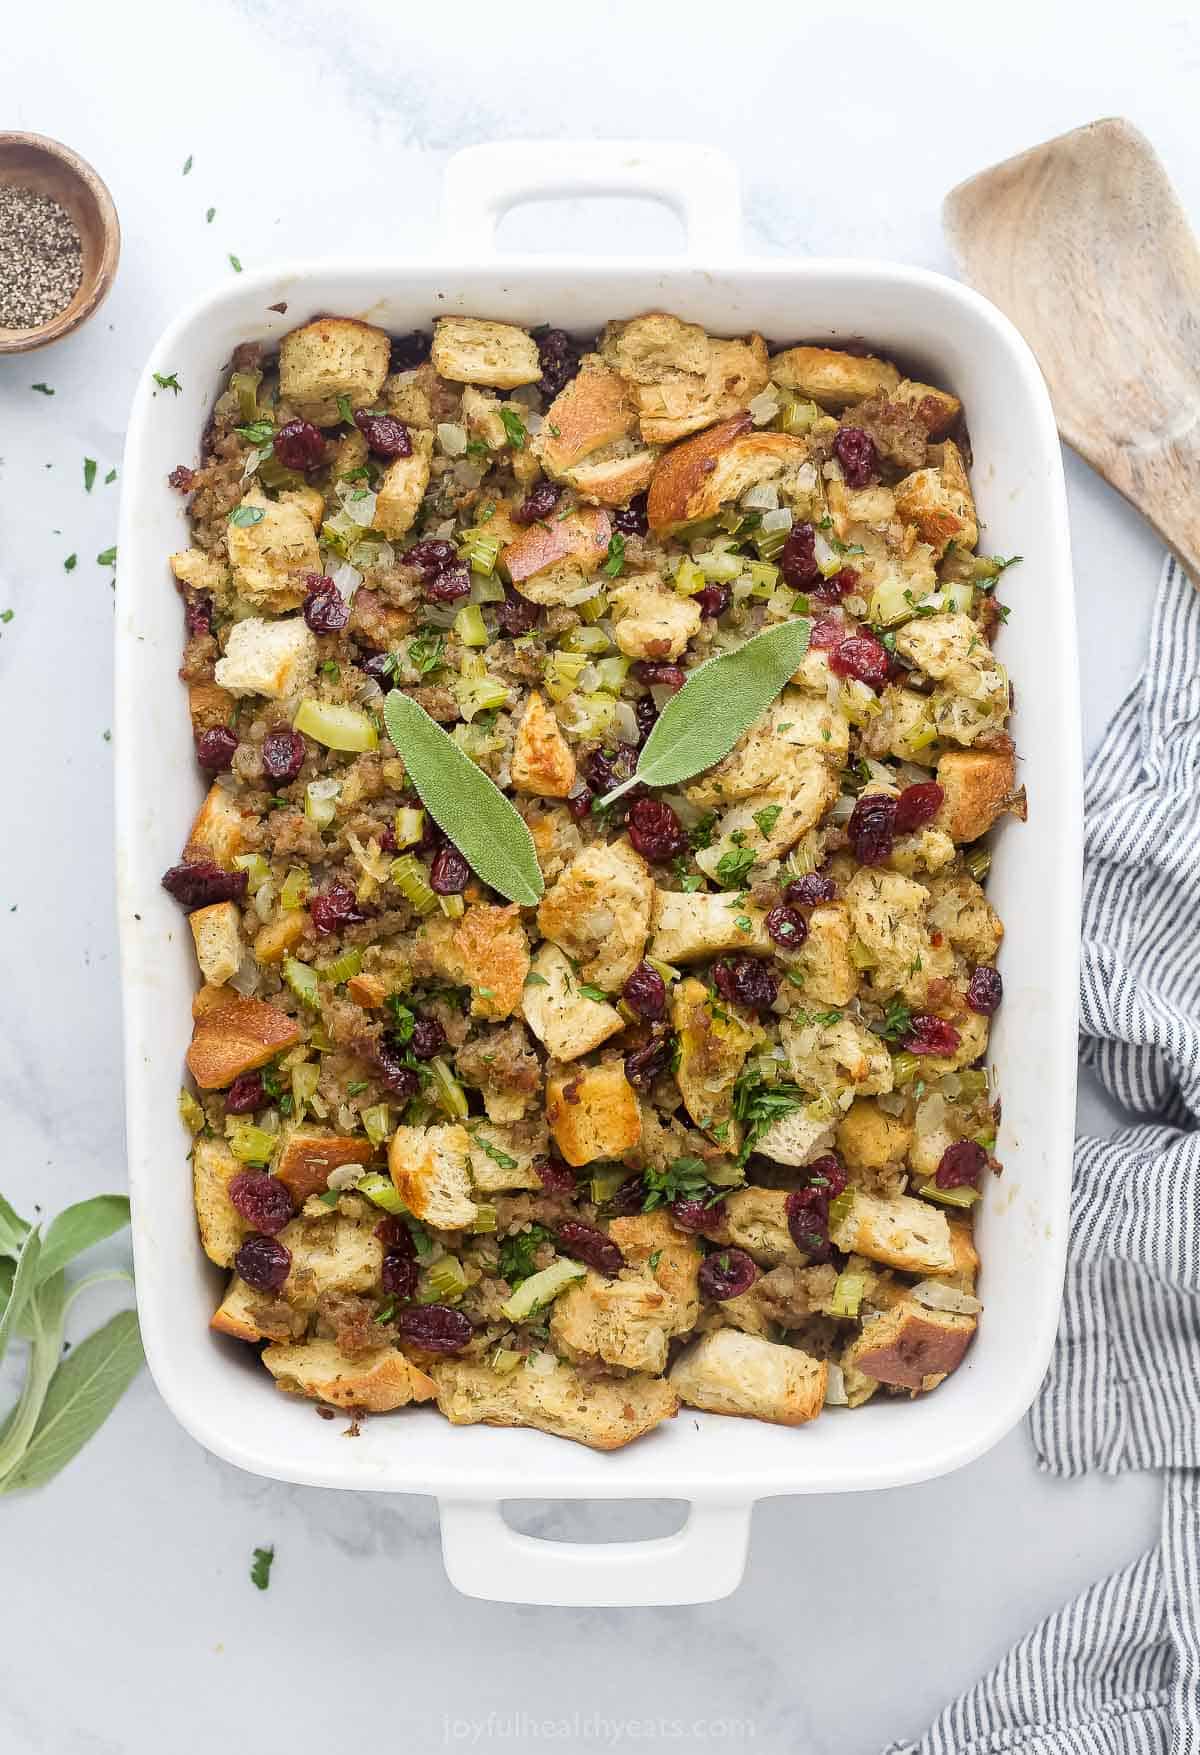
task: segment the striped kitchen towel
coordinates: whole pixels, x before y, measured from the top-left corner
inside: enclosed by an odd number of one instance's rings
[[[1119,1104],[1148,1120],[1105,1139],[1080,1138],[1076,1148],[1071,1247],[1063,1315],[1053,1361],[1031,1417],[1032,1438],[1043,1468],[1063,1476],[1150,1468],[1164,1472],[1160,1544],[1136,1563],[1091,1588],[1029,1633],[992,1672],[942,1713],[922,1741],[890,1745],[891,1755],[1200,1755],[1200,1256],[1200,595],[1172,560],[1160,580],[1146,671],[1119,711],[1086,776],[1081,1055]]]

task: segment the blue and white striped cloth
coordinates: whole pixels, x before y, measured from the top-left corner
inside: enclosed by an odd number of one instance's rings
[[[1041,1466],[1060,1476],[1154,1468],[1165,1475],[1160,1544],[1136,1563],[1092,1587],[1025,1637],[993,1671],[943,1712],[921,1742],[892,1744],[889,1755],[1200,1755],[1200,1254],[1200,949],[1197,944],[1200,873],[1200,594],[1171,560],[1159,586],[1147,666],[1093,758],[1087,777],[1082,972],[1082,1058],[1122,1106],[1149,1119],[1108,1139],[1078,1139],[1065,1307],[1053,1361],[1030,1420]]]

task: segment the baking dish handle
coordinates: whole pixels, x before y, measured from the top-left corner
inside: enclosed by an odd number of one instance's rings
[[[522,202],[570,197],[633,196],[660,200],[677,214],[685,230],[684,260],[723,262],[742,251],[738,174],[731,160],[715,149],[688,144],[626,141],[511,141],[480,145],[459,151],[446,165],[443,195],[443,224],[446,241],[454,253],[467,261],[496,255],[495,230],[501,215]]]
[[[504,1519],[501,1503],[440,1499],[443,1558],[450,1581],[462,1594],[493,1601],[573,1607],[611,1607],[677,1605],[715,1601],[732,1593],[741,1581],[747,1556],[752,1505],[746,1502],[693,1503],[683,1529],[667,1537],[616,1543],[574,1543],[530,1537],[512,1529]]]

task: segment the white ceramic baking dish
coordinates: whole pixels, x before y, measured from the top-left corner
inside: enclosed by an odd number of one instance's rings
[[[752,260],[740,256],[737,185],[729,163],[711,152],[653,145],[513,143],[462,152],[447,169],[448,244],[444,259],[298,263],[241,277],[188,307],[154,346],[135,396],[125,457],[117,611],[117,809],[129,1155],[139,1302],[148,1361],[165,1400],[188,1431],[217,1455],[260,1475],[322,1486],[439,1497],[446,1568],[461,1591],[493,1599],[579,1605],[700,1602],[729,1593],[742,1576],[752,1503],[761,1496],[895,1487],[958,1468],[990,1447],[1018,1421],[1040,1382],[1055,1332],[1064,1255],[1074,1104],[1081,801],[1077,662],[1066,512],[1059,446],[1046,390],[1031,353],[1006,319],[981,297],[941,276],[888,262]],[[774,341],[865,336],[961,395],[968,410],[985,549],[1025,556],[1006,591],[1015,611],[999,642],[1017,687],[1014,726],[1030,803],[1029,823],[999,832],[991,896],[1009,926],[1002,959],[1007,993],[991,1041],[1004,1108],[999,1147],[1006,1173],[988,1188],[982,1214],[984,1320],[964,1367],[930,1398],[830,1413],[805,1430],[689,1413],[609,1457],[535,1432],[451,1427],[428,1409],[370,1421],[349,1444],[306,1403],[279,1396],[249,1350],[213,1336],[207,1326],[221,1279],[197,1247],[184,1139],[176,1109],[195,975],[189,929],[158,879],[175,859],[201,793],[178,668],[183,621],[165,557],[187,542],[184,502],[165,482],[172,465],[196,459],[198,438],[237,341],[270,343],[319,312],[357,313],[398,333],[428,324],[432,314],[457,312],[593,332],[606,320],[659,307],[727,334],[756,329]],[[649,260],[495,256],[496,217],[522,200],[581,194],[649,195],[676,209],[689,236],[684,257]],[[512,1497],[686,1499],[692,1512],[677,1536],[597,1547],[532,1540],[509,1529],[499,1503]],[[153,373],[178,375],[180,395],[156,394]]]

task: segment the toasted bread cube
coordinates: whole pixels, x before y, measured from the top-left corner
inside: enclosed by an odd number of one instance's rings
[[[851,1171],[878,1171],[892,1165],[902,1164],[913,1140],[914,1129],[911,1123],[883,1111],[874,1100],[857,1098],[837,1126],[837,1150]]]
[[[547,1082],[546,1113],[550,1129],[564,1159],[575,1168],[600,1158],[619,1157],[640,1142],[642,1123],[637,1098],[620,1062],[611,1062],[551,1077]]]
[[[324,1292],[364,1293],[379,1289],[384,1246],[375,1233],[379,1213],[374,1207],[360,1217],[349,1217],[340,1210],[320,1211],[318,1216],[301,1216],[289,1222],[279,1234],[279,1239],[292,1255],[291,1267],[279,1296],[300,1311],[312,1314]]]
[[[946,796],[935,822],[958,844],[968,843],[984,835],[1006,810],[1024,819],[1025,811],[1024,791],[1017,789],[1015,754],[1011,751],[953,750],[941,755],[937,767],[937,779]]]
[[[943,438],[961,413],[961,401],[950,393],[920,382],[903,379],[891,394],[915,411],[929,438],[935,440]]]
[[[295,1019],[263,1001],[238,996],[219,1006],[205,1011],[194,1023],[192,1039],[185,1060],[199,1088],[206,1090],[225,1088],[243,1073],[261,1068],[282,1050],[294,1046],[302,1034]]]
[[[547,409],[543,425],[531,446],[549,477],[558,481],[591,454],[632,435],[637,427],[637,413],[627,382],[619,373],[609,370],[596,355],[585,355],[578,372],[562,389]]]
[[[583,501],[606,508],[625,507],[633,497],[648,490],[659,456],[657,448],[632,449],[620,444],[607,455],[598,454],[566,471],[563,478]]]
[[[780,859],[804,833],[818,824],[839,796],[838,775],[815,750],[794,750],[774,783],[760,792],[729,807],[721,816],[712,839],[716,856],[743,847],[751,849],[760,860]]]
[[[555,1300],[550,1320],[550,1336],[555,1351],[574,1362],[597,1358],[625,1369],[659,1375],[665,1370],[670,1336],[671,1301],[665,1292],[648,1277],[607,1279],[589,1269],[585,1281],[571,1286]]]
[[[511,761],[511,780],[514,791],[528,795],[552,798],[567,798],[575,783],[577,771],[575,757],[560,728],[553,711],[536,690],[531,692],[516,731]]]
[[[679,657],[701,624],[701,611],[696,601],[664,588],[658,573],[647,573],[631,577],[627,582],[609,592],[610,602],[618,613],[615,629],[616,643],[623,654],[638,659],[664,660]]]
[[[808,1165],[829,1150],[833,1143],[834,1129],[830,1122],[809,1116],[802,1108],[776,1119],[757,1139],[754,1146],[755,1152],[779,1163],[794,1166]]]
[[[246,1168],[229,1150],[223,1141],[201,1137],[195,1141],[192,1154],[194,1202],[202,1246],[208,1258],[220,1267],[231,1268],[238,1249],[251,1229],[232,1205],[228,1193],[228,1184]]]
[[[509,1124],[498,1124],[492,1121],[472,1122],[470,1133],[470,1166],[475,1192],[487,1194],[516,1189],[541,1189],[542,1183],[534,1166],[537,1159],[545,1157],[548,1149],[548,1134],[544,1119],[540,1116]]]
[[[214,673],[219,684],[235,695],[262,695],[269,699],[278,700],[297,694],[311,681],[315,673],[317,656],[316,639],[300,616],[268,621],[252,617],[236,623],[230,628],[224,656],[217,662]]]
[[[323,522],[326,508],[324,496],[318,488],[310,484],[306,483],[300,487],[281,490],[277,496],[277,504],[296,508],[300,510],[315,531],[319,531]]]
[[[858,1095],[882,1094],[893,1089],[892,1059],[884,1043],[848,1013],[830,1021],[811,1019],[802,1011],[783,1019],[779,1033],[797,1083],[802,1090],[838,1098],[848,1091]]]
[[[753,431],[749,414],[734,416],[684,442],[670,447],[658,461],[648,494],[647,514],[652,534],[669,535],[684,524],[716,515],[724,504],[739,500],[751,486],[777,481],[786,494],[810,476],[816,482],[806,440],[773,431]]]
[[[808,935],[800,949],[787,957],[790,974],[799,981],[799,989],[805,1003],[820,1008],[837,1008],[849,1005],[858,987],[858,973],[850,956],[851,932],[849,912],[843,903],[833,902],[814,908],[809,916]]]
[[[277,1179],[287,1186],[298,1207],[311,1196],[326,1190],[330,1173],[349,1164],[366,1165],[373,1155],[374,1149],[369,1139],[335,1134],[332,1130],[298,1125],[289,1128],[284,1132],[274,1170]]]
[[[914,618],[896,630],[896,650],[930,678],[947,684],[950,690],[986,708],[996,706],[995,697],[1002,695],[997,711],[1002,719],[1008,715],[1008,689],[1006,676],[972,619],[961,611]]]
[[[270,501],[257,483],[253,483],[241,502],[240,512],[260,514],[255,523],[229,523],[226,540],[238,594],[253,604],[275,612],[296,608],[305,600],[304,576],[321,571],[321,561],[312,522],[302,507],[282,500]]]
[[[434,402],[440,402],[436,374],[430,361],[425,361],[418,367],[388,375],[382,387],[379,399],[387,411],[410,427],[431,428],[434,423]],[[463,419],[467,419],[464,407]]]
[[[470,904],[457,922],[437,917],[421,924],[415,948],[430,970],[456,985],[470,986],[472,992],[471,1015],[497,1022],[511,1016],[520,1004],[530,966],[528,942],[515,904],[502,907],[490,904]]]
[[[553,1058],[562,1061],[573,1060],[595,1048],[624,1028],[624,1021],[615,1007],[580,992],[580,980],[567,956],[553,943],[544,943],[534,957],[523,993],[522,1008],[525,1021]]]
[[[730,1328],[723,1328],[703,1337],[682,1354],[669,1373],[669,1381],[685,1404],[711,1413],[750,1417],[787,1426],[797,1426],[813,1420],[823,1409],[828,1371],[827,1365],[792,1347],[782,1345]]]
[[[184,851],[184,860],[188,862],[211,860],[225,869],[232,869],[235,855],[245,849],[246,819],[243,809],[232,794],[214,782],[192,824]]]
[[[792,1239],[787,1220],[788,1190],[770,1189],[753,1185],[734,1190],[723,1198],[724,1216],[716,1221],[710,1233],[717,1241],[745,1250],[762,1268],[772,1268],[786,1262],[797,1265],[807,1259]]]
[[[267,964],[278,962],[296,946],[310,927],[310,917],[305,909],[290,909],[285,911],[275,920],[263,926],[254,937],[254,955],[257,962]]]
[[[429,434],[417,433],[411,456],[397,458],[388,465],[377,492],[373,527],[388,539],[398,539],[408,532],[417,516],[430,479],[432,443]]]
[[[870,960],[869,972],[871,993],[884,996],[900,994],[912,1005],[923,1001],[931,979],[947,978],[953,973],[954,959],[949,944],[934,945],[925,919],[931,894],[925,886],[897,872],[861,867],[844,890],[854,934]]]
[[[929,911],[929,925],[944,935],[954,949],[975,963],[990,963],[995,960],[1005,929],[979,885],[965,873],[957,876],[932,877],[928,886],[932,899]]]
[[[382,1006],[388,995],[388,986],[380,976],[368,973],[360,973],[347,981],[347,993],[354,1003],[368,1010]]]
[[[537,345],[526,331],[513,325],[471,318],[445,317],[435,322],[431,359],[438,375],[453,382],[509,389],[536,382],[542,374]]]
[[[486,1366],[447,1358],[431,1365],[431,1373],[438,1387],[438,1408],[452,1424],[530,1427],[605,1451],[618,1449],[677,1413],[679,1398],[663,1379],[639,1374],[606,1379],[583,1373],[561,1361],[551,1372],[542,1373],[525,1366],[501,1376]]]
[[[703,377],[637,386],[641,436],[650,444],[670,445],[742,410],[768,385],[768,365],[765,342],[755,334],[745,341],[708,339],[708,359]]]
[[[304,1313],[291,1307],[281,1299],[255,1291],[236,1272],[232,1275],[222,1301],[210,1321],[210,1328],[250,1344],[267,1340],[284,1343],[296,1340],[303,1334],[307,1325]]]
[[[180,583],[193,589],[211,594],[219,604],[225,604],[230,593],[231,579],[229,568],[222,559],[196,547],[170,555],[169,559],[173,573]]]
[[[282,339],[279,352],[280,395],[299,415],[319,426],[331,426],[339,420],[338,397],[344,397],[354,407],[374,405],[386,377],[390,358],[390,339],[385,331],[352,318],[323,317],[292,331]]]
[[[782,351],[770,359],[770,376],[773,382],[836,413],[871,396],[894,393],[902,382],[898,370],[889,362],[869,356],[860,356],[829,348],[801,346]]]
[[[198,736],[210,729],[231,726],[235,712],[235,701],[229,693],[214,683],[199,681],[188,684],[189,711],[194,734]]]
[[[735,895],[673,892],[657,889],[651,921],[650,954],[654,959],[674,964],[714,956],[727,950],[769,952],[772,948],[762,911],[748,904],[742,905]]]
[[[689,976],[674,986],[671,995],[671,1019],[679,1041],[675,1077],[686,1108],[695,1124],[711,1134],[718,1126],[727,1128],[722,1137],[730,1150],[740,1142],[728,1135],[740,1129],[732,1120],[734,1086],[750,1050],[760,1034],[724,1005],[714,1008],[704,983]]]
[[[953,1266],[947,1275],[938,1277],[957,1290],[974,1296],[980,1263],[980,1259],[974,1245],[971,1220],[969,1216],[963,1218],[948,1216],[951,1244],[954,1260]]]
[[[849,724],[844,715],[831,709],[824,698],[818,700],[790,687],[775,705],[757,719],[723,759],[686,787],[688,801],[707,807],[721,807],[769,791],[800,756],[806,760],[814,750],[840,770],[848,751]]]
[[[912,1300],[904,1300],[866,1324],[861,1335],[847,1347],[843,1363],[877,1381],[916,1392],[931,1390],[960,1364],[977,1326],[975,1317],[928,1309]]]
[[[624,839],[611,844],[598,843],[583,849],[544,896],[538,910],[538,929],[577,963],[582,981],[612,992],[619,990],[643,956],[656,889],[647,864]]]
[[[835,1219],[831,1213],[829,1236],[837,1248],[848,1253],[855,1252],[905,1272],[933,1274],[949,1272],[954,1262],[946,1216],[928,1203],[904,1194],[886,1198],[855,1189],[847,1191],[847,1211]]]
[[[465,1229],[474,1223],[478,1209],[471,1196],[470,1139],[465,1128],[458,1123],[423,1127],[398,1126],[389,1145],[389,1167],[392,1180],[404,1203],[416,1217],[442,1230]]]
[[[698,1277],[702,1254],[696,1238],[678,1229],[663,1209],[654,1212],[614,1218],[609,1225],[609,1235],[621,1250],[629,1269],[643,1269],[667,1295],[673,1305],[671,1319],[672,1333],[686,1333],[695,1325],[699,1315]]]
[[[243,951],[240,914],[236,904],[230,901],[210,905],[193,911],[188,917],[195,944],[197,960],[206,982],[216,986],[222,986],[236,973],[241,963]]]
[[[547,605],[580,601],[589,594],[583,588],[605,559],[613,528],[606,512],[591,508],[579,510],[549,523],[535,523],[522,530],[500,551],[499,562],[518,591],[532,602]]]
[[[933,548],[936,558],[940,560],[951,542],[966,550],[974,549],[978,541],[978,522],[968,478],[961,454],[951,440],[943,442],[941,466],[923,468],[910,474],[897,484],[895,491],[895,508],[902,519],[916,526],[923,540]]]
[[[651,312],[627,321],[608,323],[601,339],[601,357],[634,384],[657,384],[703,376],[707,370],[711,341],[701,326],[688,323],[669,313]]]
[[[393,1346],[382,1346],[350,1356],[342,1352],[332,1339],[311,1339],[299,1345],[268,1345],[261,1358],[282,1391],[340,1407],[361,1409],[371,1413],[388,1412],[415,1402],[430,1400],[437,1392],[434,1381]]]

